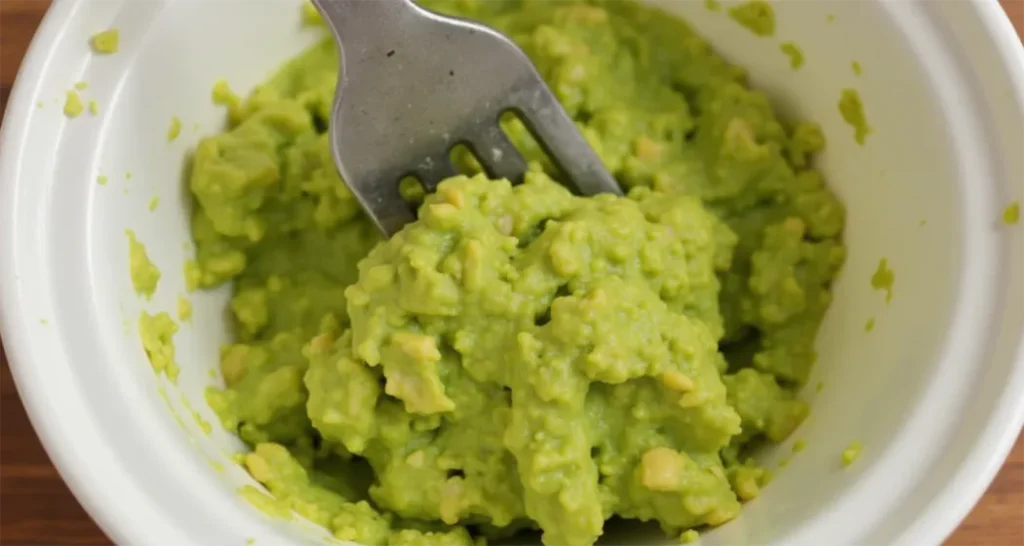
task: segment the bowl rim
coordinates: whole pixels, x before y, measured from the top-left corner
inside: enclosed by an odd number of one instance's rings
[[[86,412],[66,409],[84,410],[87,406],[76,390],[58,386],[63,397],[58,404],[36,362],[46,340],[40,340],[27,326],[38,320],[32,296],[23,294],[20,285],[20,256],[16,253],[15,238],[21,232],[15,219],[23,184],[20,173],[32,154],[24,142],[33,108],[32,100],[39,93],[42,82],[58,51],[61,36],[68,30],[77,12],[89,0],[54,0],[47,10],[28,47],[15,77],[0,129],[0,337],[15,386],[29,419],[48,457],[77,501],[103,532],[116,544],[149,544],[156,535],[174,544],[188,544],[187,536],[167,524],[156,534],[146,525],[160,522],[149,495],[141,495],[125,476],[98,471],[94,460],[77,458],[80,453],[96,456],[97,444],[90,445],[91,452],[82,448],[90,443],[89,432],[96,429],[94,421]],[[111,492],[131,494],[129,506],[106,501]],[[131,511],[135,517],[123,518],[125,511]]]
[[[35,34],[18,70],[0,130],[0,315],[0,332],[15,385],[31,422],[48,456],[82,507],[111,539],[122,544],[146,543],[159,536],[161,541],[186,543],[190,534],[165,525],[168,534],[155,534],[151,524],[159,520],[158,512],[146,494],[135,497],[144,502],[129,507],[108,501],[112,478],[76,458],[82,448],[69,448],[71,439],[86,439],[88,415],[66,415],[66,408],[60,411],[41,367],[35,364],[43,341],[27,327],[35,321],[32,296],[21,293],[19,278],[19,257],[15,252],[15,236],[26,227],[17,227],[18,196],[25,182],[19,178],[23,163],[32,156],[23,136],[27,128],[34,98],[59,46],[58,37],[67,29],[79,7],[89,0],[56,0],[48,10]],[[1001,467],[1024,424],[1024,397],[1007,397],[1005,393],[1024,390],[1024,336],[1018,335],[1013,367],[1003,395],[1007,399],[989,415],[987,426],[946,484],[909,521],[899,538],[909,543],[939,543],[950,535],[976,504]],[[998,0],[970,3],[1000,56],[1001,67],[1010,75],[1018,102],[1024,105],[1024,47]],[[152,517],[124,518],[125,509],[140,513],[147,510]],[[136,488],[122,475],[116,487]]]
[[[1009,379],[1002,393],[1003,403],[997,406],[990,415],[986,428],[979,436],[979,440],[965,457],[951,477],[899,535],[901,544],[941,544],[954,532],[977,504],[993,481],[1005,462],[1017,439],[1024,431],[1024,398],[1011,393],[1024,391],[1024,331],[1018,331],[1016,339],[1016,347]],[[998,0],[969,3],[976,11],[982,25],[987,32],[1013,85],[1011,93],[1015,98],[1020,112],[1024,113],[1024,42]]]

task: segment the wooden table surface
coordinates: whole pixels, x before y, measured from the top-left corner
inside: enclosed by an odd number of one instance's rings
[[[13,383],[6,359],[0,345],[0,544],[23,545],[89,545],[110,544],[109,539],[101,532],[75,500],[48,459],[29,423]],[[1024,545],[1024,435],[1017,442],[995,481],[969,516],[949,539],[946,544],[988,546]],[[0,0],[0,110],[4,110],[18,66],[47,5],[46,0]],[[1024,28],[1024,0],[1003,0],[1003,4],[1020,34]]]

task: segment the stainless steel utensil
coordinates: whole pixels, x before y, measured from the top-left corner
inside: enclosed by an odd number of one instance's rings
[[[336,38],[341,52],[341,65],[330,125],[330,138],[334,159],[345,182],[377,225],[390,237],[415,216],[398,192],[399,180],[408,175],[416,176],[430,193],[443,179],[458,174],[448,157],[452,148],[461,143],[469,146],[490,177],[519,181],[528,166],[499,125],[499,118],[508,111],[516,113],[559,166],[577,192],[586,195],[601,193],[622,194],[619,186],[598,158],[524,53],[509,38],[483,25],[434,13],[407,0],[313,0]]]

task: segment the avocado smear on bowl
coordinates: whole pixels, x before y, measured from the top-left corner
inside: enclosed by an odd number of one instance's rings
[[[190,168],[196,260],[186,269],[199,288],[233,282],[235,341],[220,352],[224,385],[206,395],[224,425],[252,447],[244,466],[272,495],[273,513],[298,512],[344,539],[366,544],[472,544],[537,529],[547,545],[592,545],[610,517],[656,522],[671,535],[732,520],[768,479],[750,456],[752,449],[785,440],[809,412],[797,395],[815,360],[814,337],[831,298],[830,285],[844,259],[844,209],[808,161],[825,143],[816,124],[780,122],[763,94],[746,88],[743,70],[724,62],[685,22],[634,2],[463,1],[427,3],[428,7],[482,21],[508,34],[524,48],[629,196],[576,197],[557,182],[559,175],[520,123],[508,120],[505,127],[534,168],[520,185],[487,179],[466,160],[467,175],[447,180],[419,206],[418,220],[384,241],[335,172],[325,132],[339,59],[329,38],[295,58],[243,100],[218,85],[217,100],[229,107],[229,129],[199,143]]]

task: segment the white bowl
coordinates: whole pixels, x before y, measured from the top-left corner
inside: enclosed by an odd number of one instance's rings
[[[724,55],[750,68],[754,85],[768,92],[782,113],[821,121],[830,144],[818,162],[848,207],[849,260],[835,288],[837,296],[819,336],[820,358],[810,385],[825,381],[823,393],[808,392],[813,414],[796,433],[808,446],[736,520],[701,537],[705,544],[924,544],[940,542],[969,510],[995,474],[1024,420],[1024,232],[1000,222],[1001,210],[1024,192],[1024,52],[995,0],[976,2],[779,2],[777,38],[757,38],[721,14],[710,13],[701,2],[665,3],[690,18]],[[32,45],[8,107],[0,147],[0,323],[17,385],[48,452],[82,504],[112,538],[123,544],[206,544],[283,543],[301,536],[324,542],[323,532],[309,523],[268,519],[235,494],[251,478],[226,458],[240,443],[221,429],[206,437],[182,405],[183,397],[208,420],[216,421],[201,397],[225,331],[222,315],[226,289],[194,296],[197,317],[174,338],[183,369],[177,387],[165,385],[170,412],[134,329],[139,310],[171,310],[184,287],[182,264],[188,257],[187,196],[180,181],[184,153],[203,134],[218,130],[224,115],[210,100],[210,87],[220,77],[244,91],[315,37],[298,25],[298,6],[292,2],[64,0],[54,3]],[[153,302],[137,299],[129,282],[125,229],[135,230],[164,275]],[[858,88],[875,132],[859,147],[836,110],[840,89]],[[79,79],[90,83],[83,95],[98,100],[100,115],[68,120],[55,102]],[[111,56],[92,55],[87,44],[90,34],[109,27],[121,29],[121,52]],[[895,294],[889,305],[868,281],[882,256],[895,269]],[[794,73],[778,49],[779,40],[793,40],[804,48],[808,64]],[[854,439],[864,444],[863,457],[848,470],[840,469],[840,452]],[[663,543],[660,532],[644,527],[625,539],[630,543]],[[164,136],[174,114],[185,122],[182,137],[170,145]],[[788,443],[764,457],[772,465],[791,451]],[[153,196],[162,197],[156,212],[146,210]],[[859,78],[849,68],[854,59],[864,67]],[[870,316],[878,323],[870,334],[863,327]],[[95,183],[99,173],[111,179],[105,187]]]

